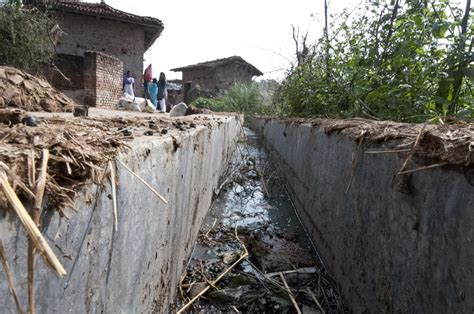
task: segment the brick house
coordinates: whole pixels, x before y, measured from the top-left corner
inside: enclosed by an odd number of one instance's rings
[[[75,90],[84,88],[84,55],[86,51],[94,51],[114,57],[123,63],[123,71],[130,70],[139,83],[143,72],[143,55],[151,46],[160,35],[164,28],[162,21],[156,18],[140,16],[118,10],[106,4],[103,0],[99,3],[88,3],[72,0],[24,0],[24,4],[47,9],[56,21],[63,32],[57,44],[54,63],[67,77],[71,79],[71,83],[64,79],[57,72],[51,71],[48,79],[57,87],[61,89]]]
[[[256,67],[249,63],[239,56],[232,56],[232,57],[220,59],[172,69],[170,71],[178,72],[182,72],[182,80],[184,87],[184,101],[187,103],[191,102],[198,94],[209,94],[214,95],[220,92],[228,89],[233,85],[237,83],[250,83],[253,77],[264,75]]]

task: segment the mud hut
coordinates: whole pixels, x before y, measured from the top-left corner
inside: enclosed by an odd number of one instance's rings
[[[250,83],[253,77],[263,75],[262,72],[239,56],[234,56],[200,63],[172,69],[171,71],[183,73],[182,77],[185,102],[190,102],[199,94],[215,94],[228,89],[236,83]]]

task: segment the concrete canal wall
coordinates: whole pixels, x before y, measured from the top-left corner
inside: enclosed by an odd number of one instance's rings
[[[368,312],[373,313],[393,312],[424,313],[472,313],[474,309],[474,189],[471,170],[438,168],[412,173],[409,180],[410,193],[403,193],[393,185],[394,176],[399,170],[406,157],[396,154],[364,154],[365,149],[382,149],[381,145],[373,147],[358,144],[348,136],[335,132],[327,134],[323,128],[309,124],[287,121],[258,119],[253,121],[253,127],[263,138],[273,160],[286,180],[287,186],[301,219],[320,252],[327,267],[334,275],[350,308],[356,313]]]
[[[169,204],[165,205],[129,172],[117,163],[118,179],[118,231],[114,231],[113,215],[110,184],[101,187],[93,186],[83,191],[76,201],[77,213],[72,213],[69,221],[61,217],[53,210],[46,210],[42,222],[45,236],[68,273],[64,278],[58,278],[53,271],[46,266],[42,258],[37,257],[36,272],[36,313],[135,313],[168,312],[167,308],[174,297],[176,288],[202,222],[210,206],[213,191],[231,156],[241,129],[241,121],[236,117],[220,117],[211,121],[208,126],[198,125],[196,129],[181,133],[177,136],[143,137],[135,139],[129,152],[118,158],[156,189],[168,200]],[[14,213],[1,211],[0,216],[0,236],[7,250],[9,262],[16,280],[17,289],[24,308],[27,304],[27,239],[18,219]],[[4,272],[0,270],[0,313],[15,313],[16,309],[9,292]]]

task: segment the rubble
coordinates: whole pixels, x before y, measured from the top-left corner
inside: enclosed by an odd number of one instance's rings
[[[28,111],[64,112],[72,112],[75,105],[74,101],[50,85],[47,81],[43,79],[12,67],[4,66],[0,66],[0,108],[12,107]]]

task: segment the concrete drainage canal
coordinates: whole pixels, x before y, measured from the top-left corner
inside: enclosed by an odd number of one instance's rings
[[[266,152],[257,142],[256,133],[245,127],[245,137],[238,144],[230,164],[216,192],[216,196],[199,232],[199,236],[184,275],[178,287],[177,297],[171,308],[180,312],[191,311],[213,311],[259,313],[265,312],[300,313],[348,312],[336,282],[324,266],[315,247],[307,235],[296,213],[279,173],[272,164]]]
[[[71,120],[49,117],[34,129],[21,125],[0,128],[0,135],[6,148],[0,151],[0,263],[0,312],[75,313],[237,312],[304,313],[472,313],[474,309],[474,171],[473,126],[400,124],[386,121],[349,120],[253,119],[250,124],[265,148],[261,148],[253,132],[245,128],[245,140],[241,142],[242,121],[238,115],[198,115],[177,118],[145,117]],[[29,190],[36,186],[35,174],[47,182],[38,225],[26,219],[37,196]],[[29,251],[28,234],[38,237],[40,244],[32,243],[43,255]],[[58,275],[49,267],[53,260]]]

